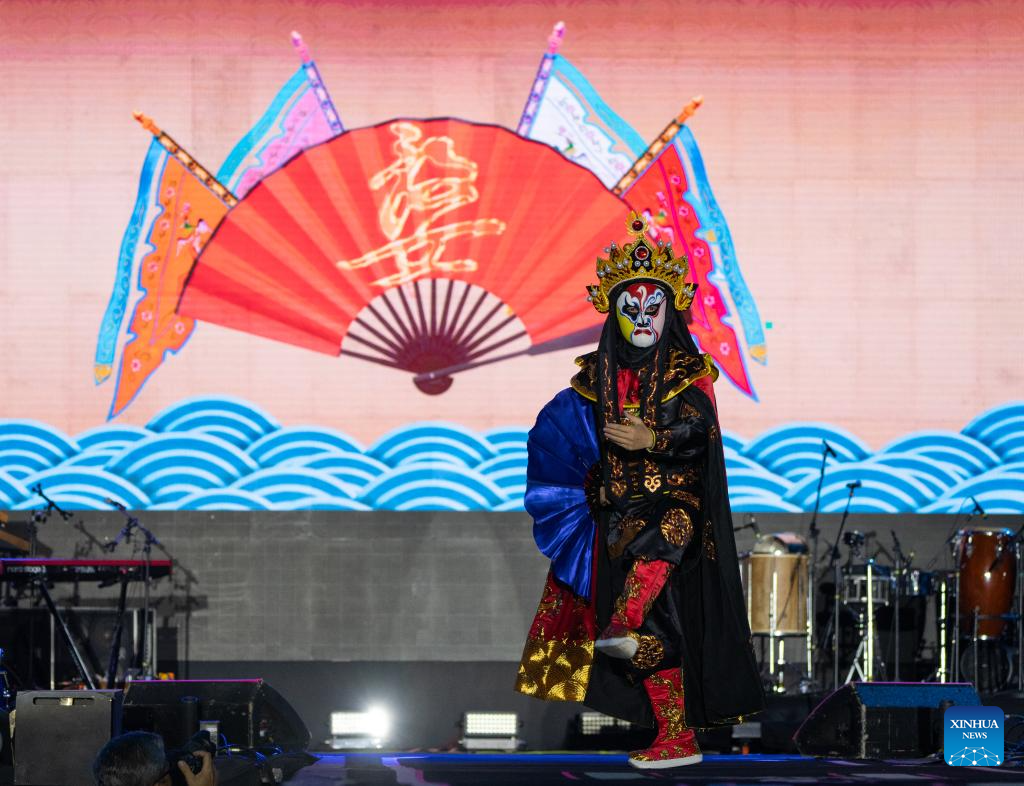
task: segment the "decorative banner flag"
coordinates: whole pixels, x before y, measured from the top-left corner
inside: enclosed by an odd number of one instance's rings
[[[122,346],[122,362],[110,417],[122,412],[168,352],[177,352],[193,332],[195,320],[173,317],[184,278],[165,275],[180,268],[186,276],[193,260],[226,211],[215,206],[217,201],[232,205],[258,182],[302,150],[340,134],[344,129],[317,68],[299,34],[292,32],[292,42],[303,62],[248,133],[237,143],[214,178],[172,140],[150,124],[149,128],[157,137],[152,141],[143,166],[135,207],[121,246],[114,286],[99,332],[94,367],[96,385],[105,382],[112,374],[119,342]],[[179,195],[199,187],[197,201],[167,202],[167,187]],[[122,325],[133,292],[138,301],[130,327],[122,333]],[[187,178],[200,170],[209,181],[196,184]],[[173,240],[178,244],[174,249],[156,246]],[[213,188],[214,203],[202,195]],[[133,355],[127,367],[123,364],[127,355]],[[159,281],[149,280],[159,271]]]
[[[94,362],[94,377],[97,385],[106,381],[111,375],[123,320],[133,287],[134,274],[139,268],[139,260],[153,250],[148,244],[140,242],[140,234],[144,231],[148,233],[161,209],[153,193],[159,181],[155,173],[165,165],[169,153],[154,137],[151,141],[141,172],[138,193],[131,219],[122,240],[113,289],[100,328]]]
[[[548,49],[541,62],[533,87],[517,129],[519,135],[546,143],[563,153],[566,157],[590,170],[609,188],[616,184],[630,169],[646,147],[642,137],[605,103],[581,73],[567,60],[557,53],[566,28],[561,21],[555,27],[548,41]]]
[[[241,199],[252,187],[299,152],[342,133],[344,128],[326,88],[302,38],[297,32],[292,32],[292,41],[302,60],[302,65],[281,89],[265,112],[252,128],[235,146],[215,176]]]
[[[594,173],[608,187],[649,218],[653,236],[674,243],[675,249],[688,254],[693,278],[700,285],[693,309],[694,320],[690,328],[703,351],[710,352],[727,377],[749,396],[756,400],[739,339],[730,324],[731,313],[729,299],[739,319],[750,356],[760,364],[766,363],[765,337],[757,308],[740,270],[728,226],[714,197],[697,143],[681,115],[648,149],[639,135],[601,99],[589,82],[558,51],[566,31],[562,22],[554,27],[517,129],[519,135],[545,142]],[[688,117],[699,105],[699,100],[683,112]],[[728,301],[718,283],[724,283]]]
[[[137,269],[136,290],[139,294],[121,351],[115,392],[109,415],[110,419],[124,410],[168,354],[179,351],[193,331],[194,320],[176,314],[178,298],[192,264],[216,227],[237,200],[231,193],[147,117],[136,113],[137,118],[154,136],[144,167],[133,217],[124,239],[115,287],[101,330],[95,373],[99,382],[104,369],[100,352],[113,352],[131,285],[132,269]],[[144,237],[139,233],[147,226]]]
[[[749,376],[742,347],[730,322],[730,306],[717,283],[724,282],[743,327],[750,356],[762,364],[766,362],[765,340],[759,314],[738,266],[728,227],[711,191],[700,153],[693,135],[683,123],[702,102],[695,98],[648,150],[614,189],[636,210],[645,214],[650,223],[652,237],[671,243],[675,253],[684,252],[689,260],[692,279],[699,285],[691,310],[693,319],[690,328],[704,352],[709,352],[725,375],[748,396],[756,398]]]

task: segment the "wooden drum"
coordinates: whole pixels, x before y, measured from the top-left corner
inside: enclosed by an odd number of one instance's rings
[[[1012,607],[1017,570],[1017,558],[1012,542],[1012,531],[1008,529],[960,529],[957,534],[955,547],[959,572],[959,594],[960,634],[967,637],[972,635],[976,608],[979,614],[978,627],[979,639],[998,638],[1003,632],[1007,617]]]
[[[805,547],[802,554],[799,547],[777,536],[766,536],[760,540],[752,553],[745,556],[741,561],[748,615],[752,634],[803,635],[807,633],[807,574],[808,558]]]

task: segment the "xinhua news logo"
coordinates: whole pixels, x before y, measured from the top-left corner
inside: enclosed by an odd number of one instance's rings
[[[944,743],[943,754],[947,764],[954,766],[1000,766],[1004,759],[1004,729],[1005,715],[999,707],[989,706],[951,706],[946,709],[944,719]]]

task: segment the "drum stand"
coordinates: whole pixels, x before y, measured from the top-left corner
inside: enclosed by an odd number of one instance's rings
[[[949,638],[949,613],[950,605],[948,576],[943,576],[938,586],[936,616],[938,663],[936,674],[936,680],[940,683],[947,683],[952,681],[948,659],[950,643]]]
[[[855,674],[859,675],[861,681],[874,681],[876,660],[883,675],[885,671],[885,665],[880,653],[876,649],[876,625],[874,616],[873,573],[872,564],[870,561],[867,566],[866,599],[866,610],[858,612],[857,624],[860,641],[853,657],[853,661],[843,684],[851,682]]]
[[[960,621],[960,602],[961,572],[958,567],[952,572],[953,582],[952,599],[950,595],[948,577],[939,584],[936,604],[938,665],[935,674],[938,682],[943,683],[961,679],[960,658],[961,626]],[[1016,678],[1018,695],[1024,696],[1024,569],[1021,563],[1022,551],[1021,537],[1024,533],[1024,525],[1013,535],[1012,540],[1016,562],[1016,612],[1004,615],[983,615],[977,606],[971,612],[972,676],[975,689],[980,690],[979,642],[990,637],[979,634],[979,622],[984,619],[996,619],[1013,620],[1016,630]],[[949,635],[950,613],[952,617],[952,636]],[[1001,557],[997,556],[990,569],[995,567]],[[954,543],[954,554],[957,547]]]
[[[777,604],[779,596],[777,573],[773,571],[769,602],[768,665],[772,692],[785,693],[784,676],[786,661],[785,647],[787,638],[804,638],[807,661],[807,674],[800,680],[803,686],[812,680],[812,627],[809,615],[804,634],[781,633],[777,631]],[[810,559],[805,576],[805,597],[799,600],[805,603],[809,613],[812,607],[811,596],[812,592]]]

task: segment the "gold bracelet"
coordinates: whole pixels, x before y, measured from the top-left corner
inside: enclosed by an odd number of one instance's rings
[[[651,444],[645,449],[649,452],[653,450],[657,441],[657,435],[653,428],[648,427],[648,431],[650,432],[651,436]]]

